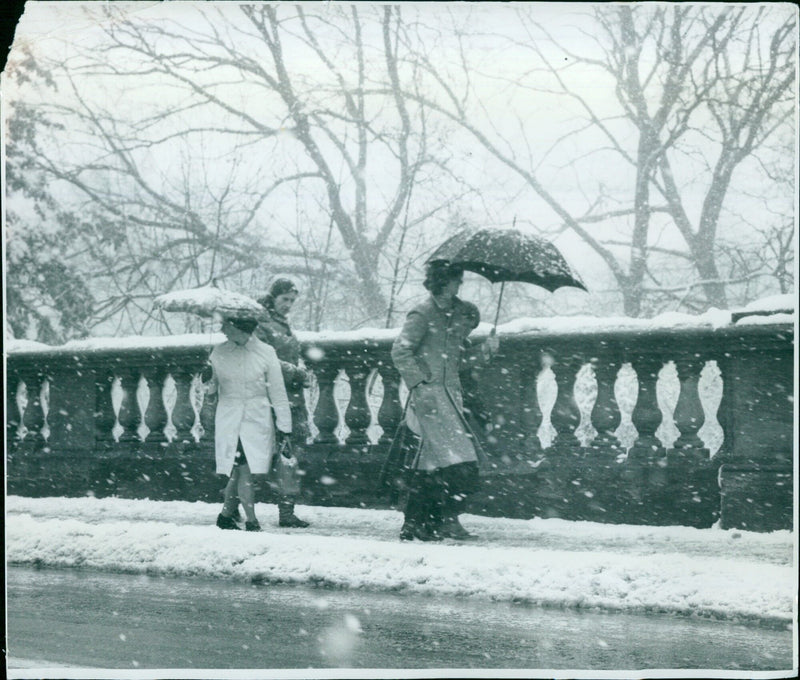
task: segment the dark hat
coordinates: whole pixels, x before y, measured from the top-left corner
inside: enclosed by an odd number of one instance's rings
[[[254,332],[258,325],[258,321],[252,318],[228,318],[228,320],[232,326],[245,333],[250,334]]]

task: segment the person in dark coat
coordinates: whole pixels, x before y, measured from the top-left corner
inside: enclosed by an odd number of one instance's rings
[[[300,292],[291,280],[281,277],[273,282],[267,294],[257,301],[266,309],[266,315],[260,322],[255,332],[256,337],[272,346],[275,350],[280,361],[287,393],[290,403],[292,423],[292,446],[296,457],[300,458],[310,433],[304,391],[310,384],[312,374],[300,364],[301,354],[301,344],[290,328],[287,317]],[[279,500],[279,526],[285,527],[304,528],[310,524],[294,515],[295,497],[290,495],[283,495]]]
[[[424,285],[431,293],[430,298],[409,312],[403,327],[393,345],[391,354],[394,363],[409,390],[406,425],[422,439],[407,483],[408,495],[400,540],[437,540],[444,537],[464,540],[472,537],[460,523],[458,517],[468,495],[478,487],[478,443],[472,435],[463,413],[463,397],[459,372],[465,362],[474,366],[488,362],[500,346],[494,334],[478,347],[471,347],[468,336],[481,320],[477,306],[456,297],[463,278],[463,270],[442,260],[428,264]]]

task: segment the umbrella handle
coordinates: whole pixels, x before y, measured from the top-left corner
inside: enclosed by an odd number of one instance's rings
[[[496,333],[496,329],[499,317],[500,310],[504,291],[505,281],[501,282],[501,289],[499,298],[494,322],[494,326],[491,331],[491,336],[494,336]]]

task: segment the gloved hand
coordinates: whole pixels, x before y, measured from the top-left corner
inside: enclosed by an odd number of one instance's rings
[[[500,342],[498,337],[494,333],[485,340],[487,352],[492,355],[498,351]]]

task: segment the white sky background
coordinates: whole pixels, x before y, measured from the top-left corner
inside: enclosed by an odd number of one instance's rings
[[[553,141],[579,124],[580,111],[570,99],[517,89],[513,91],[495,76],[517,78],[522,71],[531,84],[553,83],[535,73],[540,66],[529,46],[530,36],[516,17],[516,5],[508,3],[403,3],[407,17],[418,10],[428,36],[434,35],[438,18],[447,11],[462,19],[471,36],[467,54],[473,65],[474,80],[484,111],[474,110],[476,120],[482,117],[504,135],[523,156],[526,145],[538,164],[535,169],[540,180],[574,214],[580,214],[596,194],[599,181],[613,194],[617,191],[623,203],[629,201],[631,169],[618,165],[606,168],[608,156],[599,155],[583,161],[580,172],[564,164],[567,158],[581,153],[587,139],[597,139],[595,131],[552,150]],[[66,61],[76,58],[75,46],[87,47],[103,35],[99,11],[108,3],[148,22],[174,22],[189,31],[206,23],[197,21],[196,8],[228,18],[236,17],[237,3],[145,2],[28,2],[18,27],[15,48],[29,43],[36,51]],[[480,226],[510,226],[515,219],[519,229],[557,229],[560,220],[546,204],[516,176],[495,161],[467,133],[455,131],[449,141],[460,155],[459,168],[470,182],[481,187],[484,196],[463,199],[459,206],[461,214]],[[554,63],[562,59],[562,47],[584,55],[593,49],[584,15],[591,11],[592,3],[534,3],[536,20],[544,24],[558,45],[550,44],[539,35],[538,45]],[[82,94],[102,101],[109,109],[134,110],[141,115],[157,103],[176,99],[176,90],[142,80],[134,98],[119,91],[113,79],[97,80]],[[745,163],[736,172],[729,198],[730,209],[756,224],[771,205],[794,201],[793,197],[767,197],[757,201],[742,190],[759,184],[756,168]],[[570,233],[554,238],[569,262],[596,291],[617,287],[595,253]],[[252,185],[258,186],[257,158],[236,168],[228,156],[230,148],[215,149],[209,137],[205,164],[195,164],[191,172],[226,178],[233,172],[241,178],[251,175]],[[618,109],[609,81],[597,71],[566,72],[592,106],[610,113]],[[272,202],[263,209],[263,222],[270,224],[268,238],[285,238],[297,218],[298,207],[287,192],[279,206]],[[551,300],[556,308],[573,303],[589,312],[596,306],[581,292],[565,289],[553,294],[524,287],[530,297]],[[469,276],[464,296],[492,301],[497,292],[479,277]],[[438,65],[459,59],[455,44],[429,40],[430,50]],[[160,157],[152,170],[168,178],[181,162],[182,152],[177,148],[170,159]],[[290,140],[277,140],[270,150],[280,162],[290,162],[297,149]],[[374,207],[384,205],[375,182],[382,160],[373,149],[370,181]],[[677,244],[672,226],[664,225],[662,233],[652,232],[661,245]],[[729,215],[721,220],[721,232],[747,229],[742,221]],[[626,231],[622,223],[609,222],[598,228],[606,238]],[[19,93],[4,83],[6,99],[37,97],[33,88]],[[703,196],[701,191],[689,196],[688,209],[692,218],[698,213]],[[250,106],[259,93],[241,90],[241,98]],[[291,62],[295,71],[303,55],[294,51]],[[771,5],[777,19],[784,16],[777,2]],[[497,41],[497,33],[506,35],[506,42]],[[323,224],[307,228],[327,229],[326,219]],[[221,30],[234,30],[220,20]],[[518,129],[520,115],[524,121],[524,130]],[[409,292],[422,290],[412,283]],[[794,11],[790,5],[784,5],[784,12]],[[490,312],[489,305],[483,309],[485,318]],[[313,214],[313,206],[301,206]],[[425,200],[433,200],[434,194],[428,193]],[[627,259],[627,248],[619,252]],[[319,10],[320,3],[308,3]]]

